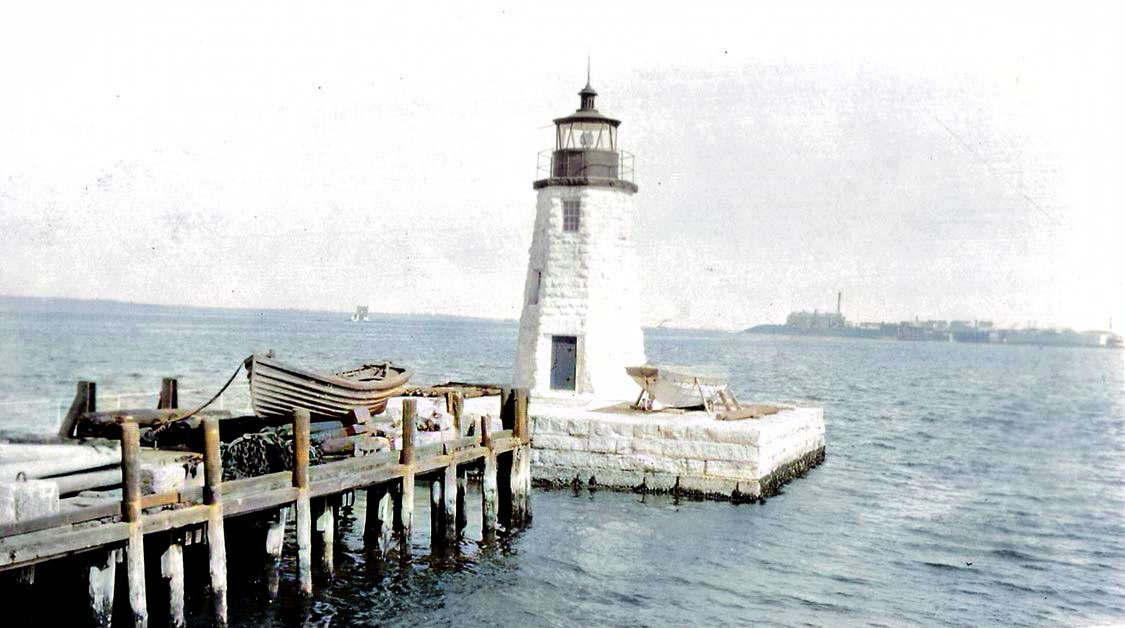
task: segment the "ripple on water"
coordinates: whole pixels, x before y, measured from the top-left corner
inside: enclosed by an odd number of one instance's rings
[[[294,625],[734,625],[1038,625],[1120,623],[1125,617],[1121,576],[1125,471],[1120,463],[1125,416],[1125,376],[1121,352],[803,338],[648,330],[645,349],[652,362],[724,364],[731,372],[740,398],[827,400],[828,460],[762,506],[742,507],[612,493],[535,492],[533,527],[492,548],[468,543],[464,560],[429,560],[424,525],[416,532],[413,561],[369,569],[355,525],[341,534],[342,560],[332,584],[319,583],[311,604],[296,603],[292,548],[286,548],[282,603],[267,606],[252,582],[232,582],[232,624],[257,628]],[[242,355],[271,347],[298,363],[344,365],[387,356],[415,367],[423,384],[450,380],[510,382],[516,323],[381,316],[364,325],[351,324],[346,313],[211,312],[164,308],[154,314],[0,313],[0,338],[17,339],[17,351],[0,341],[0,399],[55,398],[70,401],[76,379],[94,377],[102,394],[158,389],[161,376],[179,372],[183,388],[220,386]],[[55,410],[30,409],[0,416],[1,425],[55,428]],[[204,617],[201,600],[194,598],[196,617]]]

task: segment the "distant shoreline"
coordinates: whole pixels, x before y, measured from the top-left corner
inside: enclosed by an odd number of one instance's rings
[[[350,310],[333,310],[290,308],[273,308],[206,306],[177,304],[160,304],[125,301],[110,299],[92,299],[61,297],[41,297],[4,295],[0,294],[0,312],[9,311],[41,311],[46,310],[64,312],[105,313],[117,314],[168,311],[183,311],[241,313],[253,312],[291,314],[320,314],[339,317],[346,321],[350,315]],[[430,319],[473,320],[488,322],[502,322],[517,323],[516,319],[442,314],[418,313],[369,312],[369,316],[396,317],[413,317]]]
[[[1122,349],[1119,336],[1110,332],[1079,332],[1072,330],[1041,330],[1037,329],[1021,330],[1004,329],[987,332],[978,330],[929,332],[925,334],[904,336],[900,333],[892,335],[879,328],[858,327],[850,326],[831,328],[809,328],[790,325],[764,324],[745,329],[742,333],[748,334],[802,337],[850,338],[873,340],[898,341],[912,343],[918,342],[1023,346],[1049,346],[1106,349]],[[1096,344],[1085,338],[1094,334],[1109,334],[1116,338],[1116,343]]]
[[[90,299],[63,297],[41,297],[6,295],[0,294],[0,313],[11,312],[55,312],[81,314],[112,314],[121,315],[155,313],[182,314],[186,311],[204,314],[229,314],[266,313],[288,315],[320,315],[351,323],[352,310],[333,310],[286,308],[229,307],[146,303],[106,299]],[[495,318],[463,315],[420,313],[369,312],[370,322],[376,322],[380,318],[411,318],[429,320],[470,321],[518,325],[518,318]],[[653,325],[643,327],[647,330],[724,334],[741,332],[740,330],[688,327],[662,326]]]

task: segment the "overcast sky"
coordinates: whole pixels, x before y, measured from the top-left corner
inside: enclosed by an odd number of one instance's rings
[[[550,120],[575,109],[590,53],[600,109],[623,120],[620,145],[636,154],[639,215],[636,232],[647,323],[733,328],[782,320],[791,309],[833,308],[840,289],[849,319],[990,318],[1001,323],[1125,328],[1122,181],[1125,99],[1121,78],[1120,16],[1072,1],[1045,12],[1021,4],[933,3],[929,10],[852,3],[731,9],[681,1],[671,8],[568,1],[531,7],[474,3],[443,5],[220,3],[170,6],[20,3],[0,14],[0,294],[102,298],[169,304],[347,310],[366,303],[374,310],[518,318],[535,206],[536,153],[551,146]]]

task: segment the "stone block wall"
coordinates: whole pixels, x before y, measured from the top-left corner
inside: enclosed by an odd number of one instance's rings
[[[704,413],[640,413],[621,406],[612,411],[551,405],[549,400],[536,399],[531,403],[533,477],[541,483],[554,484],[588,483],[622,489],[640,489],[658,492],[680,492],[709,497],[753,498],[762,495],[762,483],[775,487],[772,475],[780,470],[823,457],[825,438],[822,408],[792,408],[768,417],[727,422],[714,420]]]
[[[550,391],[551,335],[576,336],[577,344],[576,393],[615,399],[635,398],[640,389],[623,371],[624,366],[645,362],[636,258],[632,236],[637,204],[631,192],[620,189],[581,186],[550,186],[539,190],[536,221],[529,259],[515,365],[515,386],[529,388],[534,395]],[[563,231],[563,201],[581,202],[581,217],[578,232]],[[538,299],[533,303],[531,297],[538,287]]]

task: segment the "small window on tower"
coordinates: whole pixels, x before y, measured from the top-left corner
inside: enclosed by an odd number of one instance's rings
[[[533,305],[539,303],[539,296],[541,281],[541,271],[536,270],[533,275],[532,282],[531,291],[528,303]]]
[[[580,223],[580,212],[581,208],[580,201],[574,200],[563,200],[563,230],[569,232],[578,232]]]

